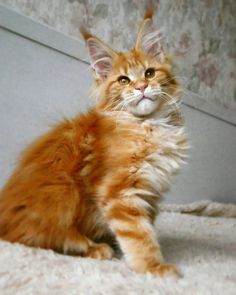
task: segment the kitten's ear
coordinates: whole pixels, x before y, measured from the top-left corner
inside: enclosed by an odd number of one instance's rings
[[[104,80],[107,76],[112,68],[113,63],[115,56],[116,58],[117,53],[109,47],[96,37],[92,35],[83,28],[80,29],[80,30],[86,42],[87,46],[90,63],[95,72],[95,77],[100,80]]]
[[[135,47],[136,50],[140,50],[142,51],[151,57],[159,61],[159,62],[163,62],[164,60],[164,53],[160,42],[162,37],[160,31],[155,30],[153,26],[152,15],[153,17],[153,12],[151,8],[150,7],[147,11],[139,30],[137,39]]]

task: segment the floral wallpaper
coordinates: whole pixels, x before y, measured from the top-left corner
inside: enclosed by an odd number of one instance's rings
[[[153,0],[155,9],[155,15],[154,19],[157,27],[163,31],[164,37],[163,42],[168,51],[176,57],[176,62],[179,68],[179,76],[195,101],[199,96],[236,111],[236,0]],[[0,3],[28,16],[37,21],[48,25],[60,31],[76,38],[80,38],[79,27],[81,23],[85,24],[91,31],[117,50],[126,50],[133,46],[139,22],[144,14],[146,1],[136,0],[20,0],[0,0]]]

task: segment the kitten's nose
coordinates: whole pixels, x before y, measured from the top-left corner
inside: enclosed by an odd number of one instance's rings
[[[144,90],[149,86],[145,83],[140,83],[136,85],[135,89],[140,90],[143,94],[144,92]]]

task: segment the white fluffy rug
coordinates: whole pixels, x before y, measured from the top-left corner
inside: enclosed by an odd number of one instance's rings
[[[141,294],[174,295],[211,295],[236,295],[236,218],[208,217],[199,217],[177,212],[162,212],[157,221],[157,226],[164,255],[167,261],[176,263],[183,274],[183,278],[176,280],[172,278],[156,278],[148,274],[144,275],[135,273],[128,269],[123,260],[101,261],[76,257],[63,256],[50,251],[38,249],[33,249],[20,245],[0,241],[0,295],[26,295],[30,294],[65,295],[85,295],[94,294],[123,295],[128,294],[137,295]]]

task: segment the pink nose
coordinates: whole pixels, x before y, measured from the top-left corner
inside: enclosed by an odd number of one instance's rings
[[[144,92],[144,90],[149,86],[145,83],[139,83],[141,84],[137,84],[135,88],[135,89],[140,90],[143,94]]]

